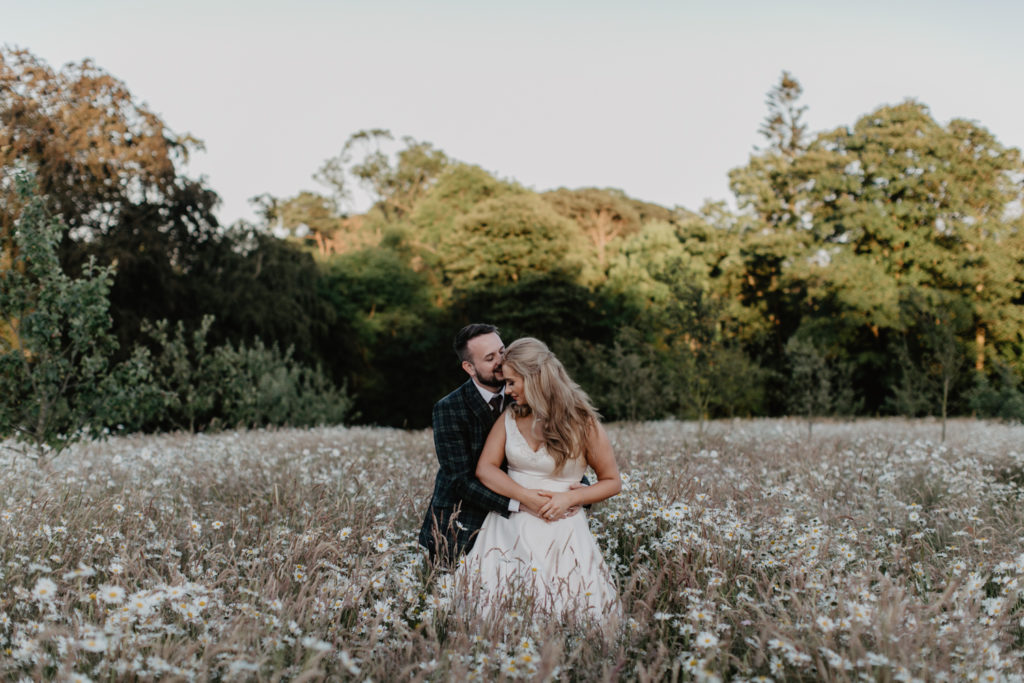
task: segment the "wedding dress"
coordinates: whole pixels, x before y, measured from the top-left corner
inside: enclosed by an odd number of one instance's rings
[[[585,509],[565,519],[549,522],[524,510],[505,517],[493,512],[488,514],[472,548],[458,572],[469,584],[470,598],[476,593],[483,611],[521,606],[521,599],[543,611],[563,616],[568,615],[605,621],[619,612],[616,591],[595,539],[590,531]],[[555,462],[544,445],[534,451],[520,432],[511,411],[504,414],[506,434],[506,455],[509,476],[523,487],[557,492],[567,491],[572,484],[580,481],[587,467],[584,457],[568,460],[560,473],[555,474]]]

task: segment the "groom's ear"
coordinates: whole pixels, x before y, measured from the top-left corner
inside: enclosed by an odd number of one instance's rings
[[[475,377],[475,369],[471,362],[463,360],[461,364],[462,369],[471,377]]]

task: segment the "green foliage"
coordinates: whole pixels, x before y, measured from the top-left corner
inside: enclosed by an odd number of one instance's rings
[[[359,412],[375,423],[421,427],[429,424],[429,410],[417,410],[441,397],[443,387],[452,381],[436,379],[447,376],[440,355],[448,354],[448,344],[440,339],[450,339],[452,333],[438,325],[431,299],[430,283],[426,273],[416,271],[411,264],[411,250],[397,233],[381,247],[363,250],[340,256],[325,265],[322,296],[331,304],[337,318],[349,325],[335,342],[331,357],[335,367],[334,378],[344,377],[359,399]]]
[[[1024,383],[1011,367],[1003,363],[996,363],[992,378],[982,372],[975,372],[973,378],[974,385],[968,393],[968,401],[970,409],[981,417],[995,418],[1010,422],[1024,422]]]
[[[133,97],[126,85],[88,60],[71,63],[56,71],[27,51],[0,46],[0,166],[6,167],[20,164],[32,169],[49,209],[73,231],[81,231],[92,236],[111,233],[119,225],[109,219],[123,207],[141,202],[154,204],[173,203],[173,197],[193,184],[177,173],[176,165],[187,160],[189,153],[203,146],[191,136],[175,134],[162,119]],[[11,202],[0,216],[0,231],[8,229],[17,210]]]
[[[451,233],[458,218],[467,214],[481,202],[511,194],[525,194],[526,190],[512,183],[500,180],[477,166],[454,162],[447,166],[414,209],[411,218],[426,243],[435,246],[441,242],[444,235]]]
[[[470,290],[478,287],[512,284],[529,274],[562,273],[575,277],[581,271],[583,263],[579,255],[583,240],[578,225],[559,215],[535,194],[512,194],[489,199],[475,206],[472,211],[457,221],[451,233],[445,236],[440,248],[447,282],[456,290]]]
[[[807,106],[798,106],[797,102],[804,91],[798,81],[788,72],[784,71],[777,86],[770,91],[766,99],[769,113],[759,131],[768,141],[771,149],[790,156],[797,154],[805,148],[806,124],[801,121]]]
[[[597,408],[606,420],[624,420],[632,422],[662,418],[669,414],[672,393],[666,385],[660,369],[659,359],[651,346],[647,344],[638,330],[627,327],[620,330],[611,346],[589,343],[581,339],[559,339],[551,346],[573,377],[597,403]]]
[[[559,214],[571,219],[580,227],[590,244],[593,259],[602,277],[614,248],[614,243],[638,231],[642,223],[640,212],[622,191],[588,188],[573,190],[562,188],[541,195]]]
[[[901,382],[893,388],[893,405],[904,415],[937,414],[941,416],[943,441],[951,396],[963,375],[966,359],[966,348],[959,338],[965,328],[966,308],[963,303],[949,298],[932,301],[916,291],[910,291],[901,301],[901,321],[905,331],[898,343],[897,352],[902,372]]]
[[[14,223],[13,235],[0,234],[0,252],[11,258],[9,267],[0,272],[0,318],[3,324],[0,337],[0,438],[13,436],[34,448],[34,456],[41,461],[58,453],[85,434],[101,435],[107,417],[105,398],[111,383],[109,357],[116,345],[111,329],[107,297],[114,270],[89,261],[78,279],[64,273],[57,256],[57,246],[66,227],[49,214],[31,176],[19,172],[14,180],[21,211]]]
[[[673,295],[658,320],[662,336],[659,346],[664,359],[665,373],[675,394],[678,414],[683,417],[694,418],[701,422],[715,414],[742,414],[756,409],[760,399],[760,388],[764,380],[764,374],[733,341],[728,329],[724,303],[698,285],[678,281],[669,283]]]
[[[144,429],[171,428],[198,430],[276,425],[305,426],[341,423],[351,415],[352,401],[345,388],[336,388],[320,370],[301,365],[293,359],[291,348],[281,353],[276,346],[267,347],[258,339],[250,345],[229,343],[210,348],[206,339],[214,319],[208,315],[190,335],[180,321],[171,335],[168,321],[160,321],[145,328],[156,351],[148,355],[150,370],[145,402],[133,416],[133,423]]]
[[[197,141],[174,135],[118,81],[87,62],[55,72],[23,51],[1,51],[0,82],[21,85],[0,90],[0,161],[35,167],[49,203],[72,230],[60,239],[59,261],[70,278],[105,282],[110,315],[116,346],[96,336],[90,369],[103,379],[102,423],[142,429],[335,420],[301,412],[297,396],[351,387],[363,421],[387,425],[426,426],[430,404],[465,377],[450,360],[450,335],[469,321],[498,323],[507,341],[528,334],[549,340],[609,418],[635,420],[674,415],[691,418],[796,412],[807,417],[857,413],[948,414],[967,410],[1013,418],[1024,346],[1024,160],[978,124],[964,120],[938,123],[918,101],[879,107],[853,122],[817,134],[808,132],[800,82],[785,71],[767,96],[763,146],[729,176],[741,212],[710,201],[697,213],[638,201],[612,188],[565,188],[539,193],[448,156],[430,144],[381,129],[358,130],[315,176],[328,192],[259,198],[266,224],[222,229],[212,215],[217,196],[177,168]],[[22,206],[9,183],[1,186],[0,234],[7,240],[0,267],[23,275],[12,225]],[[345,213],[358,187],[375,203],[364,216]],[[0,334],[12,341],[18,328],[9,321]],[[973,382],[963,370],[971,360],[977,369]],[[117,263],[116,273],[94,263]]]
[[[371,129],[355,132],[346,142],[339,155],[327,160],[315,177],[333,189],[335,202],[339,204],[351,198],[352,184],[359,184],[369,191],[388,220],[400,218],[410,213],[415,204],[447,165],[448,160],[445,154],[428,143],[419,141],[407,136],[402,139],[405,146],[392,156],[384,148],[395,140],[390,131],[383,129]]]
[[[792,414],[803,416],[807,423],[809,437],[813,427],[814,418],[837,414],[853,415],[857,407],[851,382],[849,365],[830,361],[825,354],[811,339],[795,334],[787,343],[785,351],[791,370],[788,383],[789,405]]]
[[[972,122],[955,120],[944,126],[934,120],[924,105],[911,101],[880,108],[860,118],[854,125],[819,134],[807,144],[787,144],[788,124],[803,109],[795,104],[800,85],[787,74],[771,98],[769,124],[764,131],[773,144],[729,175],[740,206],[747,210],[758,232],[741,247],[745,267],[736,273],[744,283],[738,291],[746,308],[755,309],[777,327],[758,354],[774,367],[782,366],[781,348],[809,317],[819,330],[831,326],[828,343],[860,366],[857,373],[868,408],[881,408],[895,377],[902,376],[900,411],[919,412],[921,386],[900,369],[906,354],[889,350],[902,334],[900,292],[911,290],[959,299],[966,308],[959,319],[978,341],[978,359],[1007,356],[1021,343],[1024,246],[1021,215],[1007,210],[1024,200],[1024,189],[1017,180],[1024,171],[1019,150],[1002,147],[989,132]]]

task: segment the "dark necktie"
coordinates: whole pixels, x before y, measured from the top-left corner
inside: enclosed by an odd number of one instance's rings
[[[496,420],[499,415],[501,411],[502,405],[502,395],[498,394],[493,397],[489,402],[491,409],[492,415]]]

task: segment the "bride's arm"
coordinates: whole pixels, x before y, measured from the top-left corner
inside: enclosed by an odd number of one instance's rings
[[[506,438],[505,420],[503,416],[496,421],[489,434],[479,458],[476,470],[476,478],[489,489],[503,496],[520,501],[521,505],[534,513],[549,500],[534,489],[528,489],[515,482],[501,467],[505,457],[504,451]]]
[[[589,430],[586,448],[586,459],[597,475],[597,483],[561,493],[553,493],[550,500],[540,510],[541,516],[555,518],[562,516],[570,506],[591,504],[611,497],[621,492],[621,480],[610,441],[604,428],[599,422],[595,422],[594,428]]]

